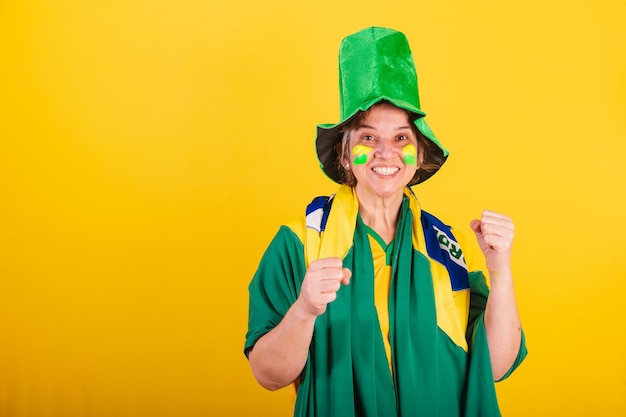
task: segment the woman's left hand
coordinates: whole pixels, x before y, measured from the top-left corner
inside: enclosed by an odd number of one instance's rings
[[[512,245],[514,237],[514,224],[510,218],[502,214],[487,210],[484,210],[480,220],[475,219],[471,221],[470,226],[475,233],[480,247],[485,257],[487,268],[491,274],[510,273],[511,261]]]

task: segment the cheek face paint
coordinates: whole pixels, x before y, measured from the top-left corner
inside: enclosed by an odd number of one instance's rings
[[[415,146],[416,145],[410,144],[403,147],[402,151],[403,157],[404,162],[408,165],[417,165],[417,150]]]
[[[366,163],[368,159],[369,154],[373,151],[373,148],[367,146],[361,145],[357,145],[352,149],[353,161],[354,165],[361,165]]]

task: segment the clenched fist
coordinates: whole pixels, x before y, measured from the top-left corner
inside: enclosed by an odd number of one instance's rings
[[[481,250],[485,256],[487,268],[491,273],[498,273],[507,272],[510,270],[512,247],[514,236],[514,226],[512,220],[507,216],[492,211],[484,210],[480,220],[472,220],[470,226],[475,233]]]
[[[328,304],[336,299],[338,291],[343,283],[345,285],[349,284],[351,276],[351,271],[343,266],[341,258],[323,258],[312,262],[306,272],[301,288],[299,299],[306,312],[315,316],[318,316],[324,313]]]

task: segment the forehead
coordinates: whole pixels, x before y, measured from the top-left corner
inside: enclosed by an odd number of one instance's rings
[[[389,103],[380,103],[371,107],[356,120],[353,126],[354,129],[358,129],[363,127],[399,129],[410,128],[412,124],[408,112]]]

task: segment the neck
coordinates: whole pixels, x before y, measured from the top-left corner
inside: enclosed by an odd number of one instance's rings
[[[364,223],[371,228],[384,239],[386,243],[390,243],[394,239],[403,195],[402,193],[386,198],[382,198],[378,197],[374,198],[362,198],[357,188],[356,193],[359,200],[359,212]]]

